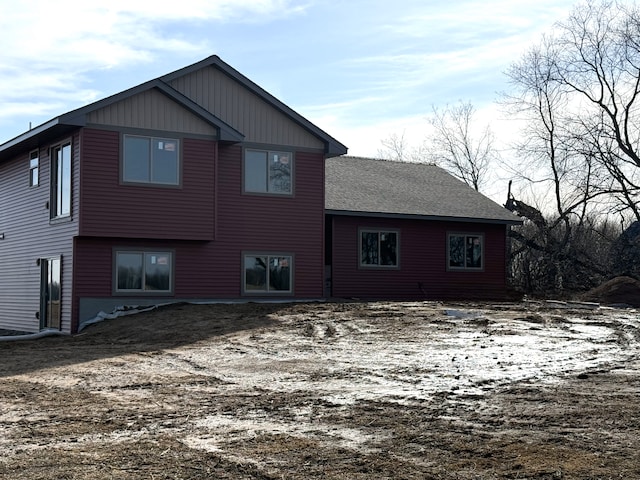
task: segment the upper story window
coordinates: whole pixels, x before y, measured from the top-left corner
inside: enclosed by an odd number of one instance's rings
[[[370,230],[360,230],[360,266],[367,267],[375,266],[386,267],[398,267],[398,232],[394,231]]]
[[[29,186],[37,186],[39,183],[39,154],[37,150],[30,153],[29,174]]]
[[[484,265],[484,243],[482,234],[448,234],[448,269],[481,270]]]
[[[143,136],[125,135],[123,143],[123,159],[122,178],[123,182],[158,184],[165,185],[178,185],[180,181],[179,176],[179,141],[176,139],[160,138]]]
[[[72,154],[71,143],[67,142],[53,147],[51,150],[51,197],[50,206],[51,218],[56,218],[67,217],[71,215],[71,202],[72,160]]]
[[[283,152],[260,150],[246,149],[244,155],[244,192],[292,195],[292,180],[293,154],[290,152]]]

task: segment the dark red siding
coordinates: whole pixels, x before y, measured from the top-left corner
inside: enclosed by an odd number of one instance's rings
[[[120,180],[120,133],[111,131],[90,129],[83,129],[81,151],[82,157],[80,203],[80,236],[87,236],[204,240],[212,240],[214,236],[214,175],[216,142],[210,141],[181,138],[182,184],[177,188],[140,185],[121,185]]]
[[[332,295],[338,297],[372,299],[376,298],[397,299],[495,299],[504,298],[506,294],[506,264],[505,253],[506,231],[504,225],[462,223],[335,216],[332,225]],[[363,268],[359,266],[359,247],[358,236],[359,228],[390,229],[399,231],[399,269]],[[484,260],[486,265],[482,272],[462,271],[448,271],[446,265],[447,253],[446,248],[447,234],[451,232],[483,233],[485,243]]]
[[[237,146],[219,148],[217,212],[216,259],[215,290],[224,289],[236,295],[240,294],[241,276],[241,252],[290,253],[294,256],[294,295],[299,298],[317,298],[322,296],[323,286],[324,167],[324,160],[322,154],[296,152],[295,156],[294,173],[294,197],[279,197],[242,194],[242,148]]]
[[[113,266],[113,248],[172,249],[175,253],[175,299],[229,299],[242,297],[242,252],[291,254],[294,258],[294,284],[292,298],[320,298],[323,294],[324,165],[323,154],[296,152],[294,165],[295,193],[291,198],[243,194],[242,189],[242,147],[219,145],[218,165],[209,172],[202,166],[203,177],[211,177],[210,193],[216,192],[215,209],[215,240],[205,241],[181,240],[177,230],[184,229],[193,237],[199,226],[189,224],[198,221],[198,213],[184,213],[187,219],[170,217],[159,231],[147,222],[144,230],[135,227],[135,218],[152,209],[145,195],[128,189],[152,190],[145,187],[122,187],[117,185],[117,172],[106,167],[101,170],[98,151],[83,153],[90,156],[88,168],[82,172],[85,178],[83,201],[88,202],[83,219],[88,224],[76,242],[75,300],[85,297],[95,298],[112,297]],[[203,142],[185,139],[185,156],[200,158],[190,151],[204,151]],[[99,186],[103,177],[120,192],[126,192],[126,202]],[[118,217],[111,212],[112,206],[131,202],[134,197],[137,202],[146,202],[144,207],[121,208]],[[89,211],[95,215],[100,211],[109,216],[109,229],[87,216]],[[90,132],[105,142],[117,143],[117,136],[106,132]],[[214,206],[204,202],[209,220],[207,228],[212,228]],[[185,174],[185,186],[180,192],[187,196],[191,195],[186,185],[196,183]],[[107,195],[108,208],[99,206],[101,195]],[[135,238],[144,233],[145,237],[158,233],[156,239]],[[154,196],[151,202],[159,202],[166,207],[165,200]],[[215,189],[212,175],[217,170]],[[197,185],[195,198],[203,187]],[[96,146],[95,138],[86,142]],[[111,152],[108,162],[116,160]],[[196,202],[191,209],[198,210]],[[100,239],[96,236],[105,232]]]
[[[107,297],[112,295],[113,272],[112,267],[114,249],[141,248],[139,249],[172,250],[175,254],[175,296],[190,297],[218,297],[210,290],[211,282],[206,280],[216,275],[211,271],[213,250],[210,243],[177,241],[171,242],[156,240],[96,238],[79,238],[76,242],[76,288],[75,292],[78,297]]]

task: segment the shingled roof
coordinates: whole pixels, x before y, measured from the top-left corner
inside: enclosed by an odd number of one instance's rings
[[[359,157],[342,156],[326,159],[326,183],[325,206],[327,213],[350,215],[379,216],[472,222],[517,224],[522,222],[519,218],[509,211],[454,177],[441,168],[434,165],[381,160]]]

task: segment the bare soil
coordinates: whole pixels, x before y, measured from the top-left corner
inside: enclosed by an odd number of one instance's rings
[[[640,479],[640,324],[637,311],[540,302],[502,304],[378,303],[346,303],[177,305],[92,325],[76,336],[0,343],[0,479],[257,479]]]

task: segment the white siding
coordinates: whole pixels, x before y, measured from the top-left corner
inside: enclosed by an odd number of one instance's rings
[[[73,239],[78,230],[79,141],[77,135],[73,140],[73,166],[71,220],[55,224],[51,223],[47,204],[50,200],[50,163],[48,145],[40,147],[39,186],[29,187],[29,151],[11,161],[0,163],[0,237],[5,236],[0,241],[0,328],[34,332],[39,330],[40,322],[35,315],[40,306],[40,269],[36,260],[45,257],[62,256],[62,331],[70,332],[72,289],[72,269]]]

